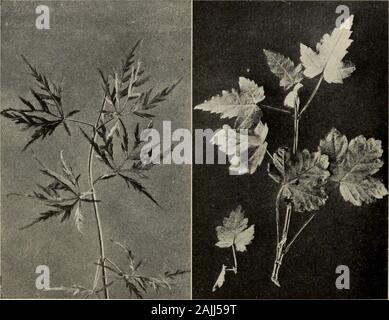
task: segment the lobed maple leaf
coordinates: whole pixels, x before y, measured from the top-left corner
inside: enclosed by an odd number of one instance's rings
[[[217,145],[221,151],[230,156],[230,171],[236,174],[241,175],[249,173],[249,174],[253,174],[263,161],[267,148],[268,143],[265,140],[268,133],[268,126],[259,121],[257,125],[253,131],[248,133],[238,132],[227,125],[224,125],[222,130],[219,130],[212,138],[210,142]],[[243,155],[247,155],[247,159],[242,159]]]
[[[389,193],[383,183],[378,178],[372,177],[383,165],[381,158],[383,153],[381,141],[373,138],[367,139],[361,135],[353,139],[349,143],[346,136],[341,134],[339,131],[333,128],[324,139],[320,141],[320,149],[323,153],[328,154],[330,161],[331,180],[339,184],[339,190],[344,200],[360,207],[364,203],[370,203],[377,199],[382,198]]]
[[[228,248],[235,245],[236,250],[242,252],[246,251],[246,246],[251,243],[254,238],[254,225],[248,227],[248,219],[244,217],[244,213],[240,205],[235,210],[231,211],[230,216],[223,219],[223,226],[217,226],[216,228],[218,241],[215,245],[221,248]]]
[[[307,149],[297,153],[296,157],[292,157],[291,153],[285,149],[281,148],[273,155],[274,165],[278,172],[273,172],[270,167],[269,175],[277,182],[282,184],[281,191],[281,196],[285,199],[292,202],[295,210],[300,212],[318,210],[320,206],[324,205],[327,199],[324,187],[330,175],[327,169],[329,165],[328,156],[323,154],[319,151],[311,154]]]
[[[329,83],[343,83],[343,79],[349,77],[356,67],[350,62],[344,63],[342,60],[348,52],[347,50],[353,40],[349,39],[352,33],[351,29],[353,22],[353,15],[352,15],[347,19],[338,27],[334,29],[331,35],[325,34],[316,46],[316,52],[303,44],[300,44],[300,51],[301,55],[300,59],[305,69],[303,74],[309,78],[312,78],[322,73],[325,81]]]
[[[291,59],[284,56],[278,53],[269,50],[263,49],[264,53],[271,71],[274,74],[280,79],[280,86],[287,90],[295,84],[300,82],[303,78],[303,69],[301,64],[295,65]]]
[[[243,77],[239,77],[239,92],[234,89],[230,91],[222,91],[222,94],[211,98],[210,100],[196,106],[195,109],[220,114],[221,119],[228,118],[236,118],[235,124],[234,126],[239,129],[248,129],[256,125],[262,116],[262,112],[260,108],[257,104],[265,99],[264,90],[262,86],[260,87],[253,81]]]

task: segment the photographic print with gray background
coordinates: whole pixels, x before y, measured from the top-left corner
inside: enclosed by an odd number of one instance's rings
[[[30,109],[18,96],[30,101],[37,108],[42,108],[29,89],[47,95],[40,82],[35,80],[29,67],[22,59],[22,54],[34,68],[57,86],[62,85],[61,101],[65,115],[74,110],[80,111],[68,117],[95,124],[100,110],[105,90],[98,68],[102,70],[105,80],[110,73],[109,84],[111,94],[115,85],[114,67],[123,96],[112,105],[111,101],[106,102],[104,120],[114,119],[105,125],[106,133],[99,127],[98,149],[109,158],[110,142],[103,141],[110,133],[113,139],[113,156],[116,167],[120,167],[125,154],[121,146],[125,140],[125,132],[118,118],[124,123],[128,138],[128,153],[132,153],[137,122],[141,131],[153,118],[153,126],[159,130],[163,120],[171,120],[173,128],[190,128],[191,108],[191,64],[191,3],[187,1],[49,1],[41,2],[1,1],[1,109]],[[63,186],[47,188],[53,181],[52,171],[72,180],[62,169],[60,155],[61,149],[67,166],[72,168],[74,176],[81,175],[78,181],[82,192],[89,192],[88,161],[90,143],[79,128],[91,139],[95,130],[91,126],[65,120],[71,132],[69,136],[62,122],[52,133],[42,140],[38,139],[22,152],[35,129],[19,131],[22,126],[11,122],[12,113],[17,116],[17,112],[8,111],[1,120],[1,170],[2,296],[8,298],[72,298],[105,296],[99,264],[100,250],[92,202],[81,202],[81,212],[83,219],[82,233],[77,230],[77,203],[68,217],[60,221],[67,214],[61,203],[52,198],[77,198]],[[115,267],[105,260],[109,298],[175,298],[190,298],[190,240],[191,236],[190,179],[190,165],[155,166],[148,170],[135,170],[132,166],[136,161],[128,160],[120,171],[128,180],[118,175],[96,182],[95,186],[106,258],[119,267],[128,277],[118,277]],[[50,9],[50,30],[36,29],[36,7],[43,4]],[[93,179],[115,171],[98,158],[94,149],[93,162]],[[45,272],[37,266],[48,267],[52,291],[38,290],[36,286],[37,277]],[[130,107],[144,93],[154,87],[147,103],[138,103],[146,109],[154,102],[157,107],[139,111],[137,116]],[[19,229],[49,210],[62,212],[23,230]],[[41,201],[9,194],[32,194],[34,190],[50,200]],[[182,77],[181,82],[165,96],[151,100]],[[48,99],[44,100],[53,114],[58,115],[56,101]],[[127,97],[129,82],[138,73],[138,82]],[[139,40],[143,40],[134,51],[134,58],[129,53]],[[49,119],[51,115],[40,112],[34,115]],[[130,248],[131,254],[111,240]],[[38,279],[38,287],[45,286],[44,279]],[[143,113],[156,115],[152,118],[139,115]],[[121,77],[123,59],[125,74]],[[149,199],[148,195],[157,201],[159,206]],[[50,83],[52,93],[58,93]],[[50,171],[44,169],[34,156]],[[91,199],[91,195],[86,194],[85,199]],[[127,109],[123,110],[128,97]]]

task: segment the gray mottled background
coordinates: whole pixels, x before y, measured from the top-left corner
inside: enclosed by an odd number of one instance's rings
[[[2,1],[1,66],[1,107],[23,107],[17,96],[32,97],[28,90],[33,81],[19,55],[24,54],[42,71],[55,80],[64,82],[64,103],[66,110],[81,109],[77,117],[90,122],[95,121],[102,96],[100,81],[96,69],[108,70],[110,66],[116,65],[134,43],[140,38],[144,39],[142,54],[147,73],[152,75],[151,85],[161,89],[183,74],[184,80],[166,102],[157,109],[156,128],[159,121],[173,119],[173,127],[190,128],[190,1],[153,1],[48,1],[30,2]],[[39,166],[32,158],[30,151],[20,152],[29,137],[8,121],[1,118],[1,201],[2,263],[3,297],[69,297],[60,293],[45,293],[35,289],[35,267],[42,264],[49,266],[51,273],[51,286],[79,284],[90,286],[93,281],[95,268],[94,263],[98,257],[94,216],[90,207],[85,212],[85,235],[78,233],[72,219],[61,224],[57,218],[22,231],[17,228],[29,223],[43,208],[31,200],[4,196],[11,192],[30,192],[42,178],[38,173]],[[117,247],[106,241],[111,238],[130,246],[138,257],[144,259],[146,272],[155,275],[166,270],[190,269],[190,166],[166,166],[154,168],[145,184],[166,210],[159,210],[143,196],[127,189],[122,182],[113,180],[98,187],[97,192],[102,201],[100,207],[108,255],[125,265],[125,258]],[[33,144],[32,148],[50,168],[59,170],[59,152],[63,149],[66,157],[75,170],[82,173],[81,182],[87,187],[86,171],[88,146],[76,126],[70,139],[60,127],[46,142]],[[149,298],[190,298],[190,274],[177,280],[172,290],[145,296]],[[51,10],[51,30],[41,31],[35,28],[35,8],[39,4],[47,4]],[[114,285],[111,290],[112,298],[127,298],[128,294],[122,285]]]

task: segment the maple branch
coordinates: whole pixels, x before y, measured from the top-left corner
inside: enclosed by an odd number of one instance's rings
[[[102,279],[104,291],[104,298],[109,300],[109,291],[107,287],[107,277],[105,267],[105,259],[104,244],[101,224],[98,207],[96,200],[96,192],[94,187],[93,170],[93,161],[94,151],[93,144],[90,145],[88,160],[89,183],[92,194],[93,205],[96,222],[97,226],[99,246],[100,248],[100,257],[101,265],[98,265],[97,268],[101,268],[102,274]],[[98,117],[96,122],[95,129],[98,125],[101,117],[105,106],[105,101],[106,95],[105,93]],[[92,141],[95,143],[97,139],[97,129],[94,130]]]
[[[322,74],[317,83],[311,95],[306,103],[302,109],[298,116],[299,119],[306,110],[315,96],[322,82],[324,75]]]

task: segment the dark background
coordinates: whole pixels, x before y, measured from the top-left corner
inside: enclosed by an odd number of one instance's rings
[[[337,191],[333,194],[286,256],[279,277],[282,288],[276,288],[270,280],[275,253],[275,198],[278,187],[267,177],[265,164],[252,176],[229,176],[227,165],[193,165],[193,298],[387,298],[387,198],[370,205],[356,207],[343,201]],[[383,2],[238,2],[193,2],[193,102],[194,106],[225,89],[238,88],[238,76],[245,76],[264,86],[267,104],[281,105],[286,94],[278,87],[278,79],[269,71],[262,49],[272,49],[299,62],[299,42],[314,48],[324,33],[333,31],[338,14],[334,11],[339,4],[345,4],[355,16],[352,36],[353,42],[346,57],[356,65],[356,71],[341,85],[323,83],[300,125],[300,148],[316,149],[319,141],[332,127],[336,127],[350,139],[360,134],[383,140],[384,159],[387,159],[387,46],[387,3]],[[239,272],[236,276],[228,274],[224,286],[213,294],[211,290],[223,264],[233,265],[231,250],[216,248],[216,226],[221,224],[222,218],[241,204],[251,224],[255,223],[255,238],[245,254],[238,253]],[[292,122],[286,116],[265,111],[263,121],[269,125],[269,151],[274,152],[278,146],[292,143]],[[194,110],[193,128],[220,128],[223,122],[216,115]],[[351,290],[337,290],[335,286],[335,268],[343,263],[350,268]],[[301,91],[303,104],[317,80],[304,81],[305,86]],[[303,220],[304,214],[295,213],[292,218],[291,233]],[[379,173],[387,185],[387,162]]]

